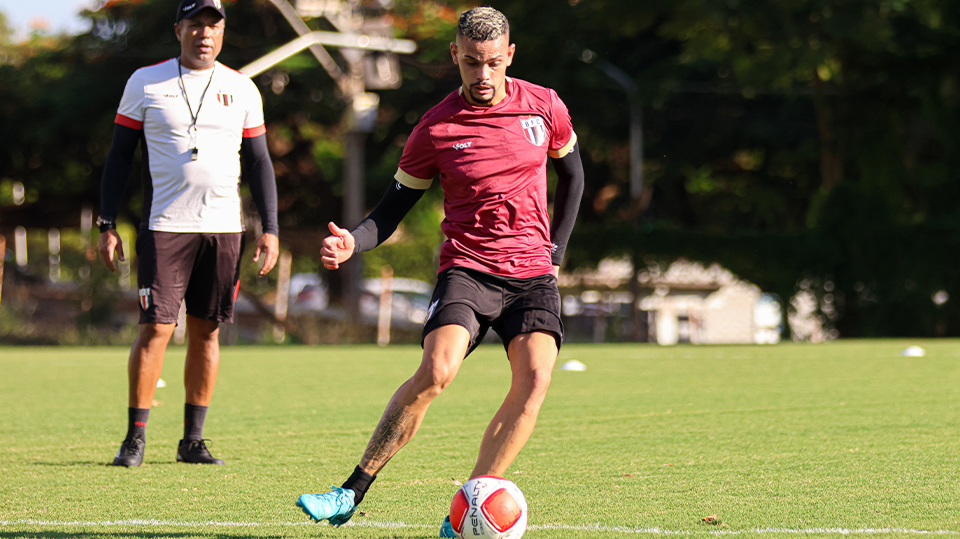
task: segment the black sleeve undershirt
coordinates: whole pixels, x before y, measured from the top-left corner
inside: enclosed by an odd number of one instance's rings
[[[275,174],[268,150],[265,135],[255,137],[243,138],[241,144],[241,154],[244,166],[243,178],[249,185],[252,197],[261,219],[263,233],[268,233],[278,236],[279,232],[277,213],[277,194]]]
[[[578,212],[584,188],[585,179],[579,149],[578,142],[567,155],[558,159],[551,159],[558,176],[558,181],[555,193],[554,204],[554,214],[551,222],[552,264],[557,266],[561,264]]]
[[[100,216],[107,221],[115,222],[121,205],[123,201],[133,163],[134,155],[137,145],[141,138],[142,131],[117,124],[115,125],[113,140],[105,162],[101,181],[100,202]]]
[[[395,181],[388,188],[377,206],[351,233],[355,240],[354,254],[370,250],[387,240],[395,231],[403,218],[423,196],[425,190],[409,188]]]

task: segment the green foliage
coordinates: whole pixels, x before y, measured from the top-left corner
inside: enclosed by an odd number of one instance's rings
[[[957,341],[876,341],[817,345],[665,347],[642,345],[564,345],[558,365],[574,357],[588,366],[583,373],[556,370],[533,435],[506,474],[523,490],[531,507],[529,538],[587,539],[663,535],[713,537],[717,532],[746,537],[835,537],[839,535],[954,535],[960,531],[960,483],[956,465],[960,447],[960,368],[956,360]],[[147,430],[145,465],[136,469],[107,468],[123,436],[126,419],[126,348],[0,348],[0,408],[7,412],[0,435],[0,483],[8,494],[0,498],[0,533],[13,537],[361,537],[365,539],[433,537],[457,487],[469,475],[482,434],[509,387],[510,369],[499,343],[481,346],[462,366],[457,378],[433,404],[418,434],[379,475],[349,527],[338,530],[310,523],[294,504],[297,495],[340,483],[351,472],[394,389],[416,369],[422,355],[418,346],[225,348],[216,394],[204,428],[212,452],[226,461],[224,468],[175,464],[175,445],[182,435],[183,347],[170,347]],[[908,345],[922,345],[926,358],[903,358],[899,352]],[[717,514],[721,529],[703,525],[703,517]]]

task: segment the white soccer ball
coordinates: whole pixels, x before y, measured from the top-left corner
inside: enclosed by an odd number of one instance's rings
[[[527,525],[528,509],[524,495],[514,483],[504,478],[488,476],[480,476],[469,480],[458,490],[451,503],[450,518],[455,535],[459,538],[519,539],[524,533]]]

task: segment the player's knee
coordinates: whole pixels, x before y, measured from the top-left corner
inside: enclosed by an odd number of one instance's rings
[[[424,365],[418,372],[418,382],[417,384],[420,388],[420,394],[432,399],[439,395],[453,380],[456,374],[456,369],[452,368],[448,363],[442,362],[432,362],[434,363]]]
[[[552,379],[552,370],[545,368],[539,368],[534,370],[532,384],[535,392],[541,395],[545,394],[551,383]]]
[[[528,400],[542,400],[546,393],[552,381],[552,370],[547,368],[535,368],[520,374],[520,380],[516,381],[523,389],[528,396]]]
[[[137,340],[142,347],[165,347],[170,338],[173,334],[175,328],[175,324],[140,324]]]
[[[433,388],[438,394],[444,390],[453,380],[456,373],[456,369],[454,369],[447,364],[438,364],[433,367],[432,371],[431,384]]]
[[[195,340],[200,342],[209,343],[219,343],[219,328],[213,328],[212,330],[206,329],[202,331],[196,331],[191,333],[190,337]]]

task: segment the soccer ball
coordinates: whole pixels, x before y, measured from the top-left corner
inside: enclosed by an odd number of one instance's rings
[[[514,483],[504,478],[489,476],[480,476],[469,480],[459,489],[453,499],[450,510],[450,521],[456,536],[461,539],[474,538],[507,539],[519,539],[524,533],[527,525],[528,509],[524,495]]]

